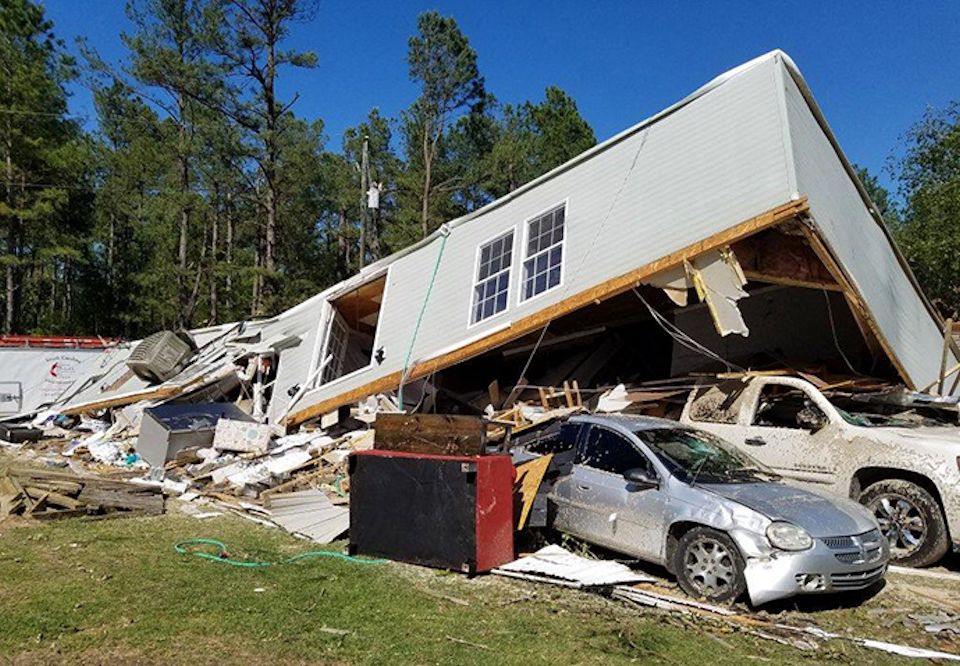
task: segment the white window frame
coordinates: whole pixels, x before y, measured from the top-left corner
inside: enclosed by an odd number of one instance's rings
[[[385,276],[385,282],[377,327],[374,338],[370,363],[334,379],[326,383],[322,383],[322,377],[317,377],[314,389],[326,389],[368,371],[372,368],[379,365],[375,358],[377,351],[381,346],[383,334],[383,318],[385,311],[393,266],[392,265],[373,274],[358,284],[338,291],[326,299],[326,305],[330,312],[331,319],[336,315],[336,309],[332,302],[355,289],[363,285]],[[322,353],[315,358],[317,363],[321,363],[327,354],[330,320],[318,324],[324,327],[325,332],[321,344]]]
[[[518,294],[517,304],[521,305],[533,301],[542,296],[562,287],[565,281],[566,266],[568,257],[566,247],[569,234],[569,199],[565,199],[525,219],[523,223],[523,240],[521,254],[518,264],[519,277],[517,290]],[[529,242],[530,223],[560,208],[564,208],[564,229],[563,238],[559,244],[561,253],[560,272],[560,279],[557,284],[527,298],[524,298],[525,274],[524,264],[531,258],[526,255]],[[538,254],[548,252],[556,246],[551,246],[545,250],[541,250]]]
[[[503,315],[509,311],[511,302],[511,292],[515,286],[513,276],[514,268],[517,263],[517,252],[518,248],[516,228],[515,226],[502,231],[478,244],[475,253],[475,260],[473,268],[468,308],[467,328],[469,329],[491,321]],[[496,312],[488,317],[474,321],[474,312],[476,304],[474,300],[476,291],[479,281],[479,271],[482,248],[508,236],[513,236],[513,246],[510,253],[511,262],[507,271],[507,299],[505,307],[500,312]],[[488,281],[491,276],[486,277]]]

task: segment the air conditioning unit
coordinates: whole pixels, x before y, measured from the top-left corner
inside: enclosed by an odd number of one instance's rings
[[[153,383],[164,382],[179,373],[196,353],[196,347],[191,337],[184,332],[178,334],[171,331],[163,331],[145,338],[131,353],[126,362],[127,366],[142,380]]]

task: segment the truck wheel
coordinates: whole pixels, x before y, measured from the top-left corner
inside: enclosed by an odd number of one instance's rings
[[[949,547],[947,530],[943,513],[936,499],[924,488],[912,482],[900,479],[888,479],[871,484],[860,494],[859,502],[870,509],[879,523],[882,532],[890,544],[891,560],[903,566],[923,567],[935,563],[945,555]]]
[[[735,601],[746,589],[746,583],[744,575],[744,561],[736,545],[731,538],[722,532],[708,527],[697,527],[686,532],[678,541],[674,555],[673,567],[682,591],[695,598],[704,598],[712,602],[726,603]]]

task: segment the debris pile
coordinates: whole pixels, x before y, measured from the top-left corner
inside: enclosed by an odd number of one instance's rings
[[[10,469],[0,480],[0,516],[18,515],[39,519],[52,519],[81,516],[153,515],[164,512],[164,496],[157,487],[89,476],[80,476],[65,472],[46,470]]]

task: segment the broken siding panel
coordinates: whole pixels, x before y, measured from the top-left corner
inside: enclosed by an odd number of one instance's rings
[[[888,237],[870,214],[856,187],[792,77],[788,74],[784,78],[786,103],[798,183],[801,193],[807,196],[815,225],[844,268],[881,332],[914,385],[920,388],[938,379],[942,331],[899,262]]]
[[[573,295],[789,201],[790,193],[773,61],[769,57],[661,120],[465,224],[455,226],[447,239],[435,284],[411,356],[411,362],[430,358],[467,340],[482,337]],[[384,364],[317,389],[305,396],[298,409],[361,386],[381,376],[402,370],[441,242],[437,240],[393,262],[381,320]],[[526,220],[567,200],[562,286],[518,304]],[[468,328],[477,246],[512,228],[517,230],[508,310]]]

